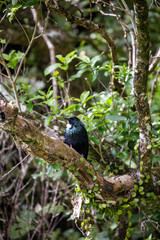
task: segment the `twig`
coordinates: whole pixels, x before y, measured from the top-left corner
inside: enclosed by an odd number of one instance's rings
[[[1,95],[5,98],[6,101],[7,99],[7,102],[13,101],[13,97],[12,96],[9,92],[13,91],[7,86],[1,82],[0,83],[0,91]]]
[[[149,218],[146,213],[142,210],[143,211],[141,211],[146,219],[147,219],[146,222],[148,222],[156,229],[159,234],[160,232],[160,227],[159,223],[151,219],[150,220],[150,216]]]
[[[8,12],[7,10],[2,18],[1,18],[0,23],[0,25],[5,18]]]
[[[133,29],[133,31],[130,27],[129,29],[131,37],[132,47],[132,69],[135,70],[136,62],[136,42],[135,38],[136,40],[135,34],[136,36],[136,30],[135,23],[132,17],[131,12],[128,7],[125,1],[123,0],[121,0],[125,8],[125,11],[128,15],[130,19]]]
[[[41,33],[44,40],[48,48],[50,56],[50,64],[55,64],[56,60],[55,59],[55,50],[54,46],[50,40],[45,32],[45,28],[43,28],[40,22],[41,21],[38,21],[37,13],[35,9],[36,8],[31,8],[31,10],[33,17],[34,20],[37,25],[39,32]],[[55,77],[53,77],[53,74],[54,72],[51,73],[52,78],[52,82],[54,93],[53,91],[53,96],[55,99],[55,104],[59,103],[58,102],[56,98],[58,95],[58,85]]]
[[[124,32],[124,36],[128,50],[128,59],[129,57],[128,62],[128,69],[130,69],[132,64],[132,55],[133,51],[131,53],[131,48],[129,44],[129,42],[127,38],[127,33],[128,29],[131,35],[131,29],[124,23],[123,22],[120,16],[115,10],[115,9],[114,5],[111,5],[111,10],[114,12],[117,19],[120,24],[121,25]],[[133,50],[133,46],[132,49]]]
[[[116,5],[114,5],[115,8],[122,11],[126,12],[126,10],[122,7],[123,6],[119,7]],[[98,2],[103,3],[105,4],[103,5],[111,6],[111,4],[106,2],[106,1],[101,0]],[[113,4],[113,3],[112,2],[112,4]]]
[[[29,39],[23,27],[17,18],[16,18],[18,22],[23,30],[27,38],[27,39],[29,42],[29,44],[26,51],[25,52],[21,60],[20,59],[20,63],[17,70],[15,77],[13,78],[9,68],[6,62],[3,57],[1,49],[0,50],[0,55],[1,59],[0,63],[4,66],[6,70],[8,75],[11,82],[15,97],[17,106],[19,110],[20,111],[21,111],[21,107],[20,105],[18,96],[17,91],[15,84],[19,75],[20,71],[22,67],[22,65],[30,49],[35,38],[36,30],[37,28],[35,24],[35,26],[31,40],[29,41]]]
[[[155,76],[151,90],[150,100],[149,104],[150,108],[152,106],[153,96],[154,91],[158,78],[160,74],[160,68],[159,68]]]
[[[16,170],[14,169],[18,167],[16,166],[18,166],[24,161],[28,158],[29,155],[28,155],[17,164],[9,171],[0,178],[0,180],[4,179],[4,178],[14,170]]]
[[[12,75],[8,66],[6,62],[3,57],[1,50],[0,48],[1,65],[2,64],[5,68],[6,70],[8,75],[13,88],[14,93],[16,101],[17,106],[19,110],[20,112],[21,110],[21,109],[18,96],[15,84],[14,85],[14,81]]]
[[[157,65],[160,60],[160,48],[159,48],[155,56],[154,56],[152,61],[149,67],[149,73],[151,73]]]
[[[82,228],[79,227],[77,221],[78,220],[75,220],[75,224],[77,228],[82,234],[85,238],[86,236],[87,235],[83,232]]]
[[[135,70],[136,64],[136,39],[135,34],[133,30],[130,31],[132,46],[132,69]]]
[[[35,26],[32,37],[30,41],[26,51],[23,56],[18,67],[18,69],[16,73],[16,75],[13,81],[14,84],[16,82],[18,77],[23,63],[30,49],[35,38],[36,30],[37,30],[37,26],[35,24]]]
[[[17,21],[24,33],[28,41],[29,44],[30,42],[30,40],[28,36],[26,31],[23,26],[20,22],[16,16],[15,17],[16,21]]]
[[[0,75],[4,77],[4,78],[8,78],[9,80],[9,77],[3,73],[1,72],[0,71]],[[1,64],[1,60],[0,62]]]
[[[136,28],[134,20],[133,20],[131,12],[128,7],[125,1],[126,0],[121,0],[125,8],[126,12],[129,16],[130,20],[131,21],[134,32],[136,35]]]

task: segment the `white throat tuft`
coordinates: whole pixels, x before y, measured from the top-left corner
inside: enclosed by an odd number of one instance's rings
[[[66,127],[67,127],[67,131],[68,130],[72,127],[71,124],[68,123]]]

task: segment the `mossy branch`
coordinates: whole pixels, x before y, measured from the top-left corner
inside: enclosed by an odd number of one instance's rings
[[[133,186],[133,179],[131,176],[127,175],[109,178],[104,178],[98,174],[98,172],[94,170],[93,166],[89,163],[78,153],[73,149],[69,147],[60,140],[45,134],[31,121],[21,115],[18,114],[18,109],[11,103],[6,103],[6,101],[2,99],[0,102],[0,114],[3,114],[3,118],[0,123],[0,128],[11,135],[14,139],[14,140],[22,149],[31,154],[41,158],[48,162],[50,164],[58,163],[62,166],[70,170],[75,176],[79,183],[81,187],[92,191],[94,194],[96,199],[99,199],[100,201],[104,201],[108,198],[112,200],[117,201],[125,196],[129,197]],[[94,186],[98,186],[98,190],[94,190]]]
[[[138,0],[134,0],[135,9],[136,25],[136,46],[137,44],[136,59],[137,59],[134,77],[134,88],[135,102],[138,120],[139,128],[139,161],[143,162],[143,173],[147,174],[147,172],[151,174],[151,136],[151,119],[148,101],[147,90],[148,73],[149,63],[149,46],[150,42],[149,31],[148,5],[146,0],[142,1]]]

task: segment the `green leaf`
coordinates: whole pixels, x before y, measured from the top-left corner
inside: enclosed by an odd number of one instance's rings
[[[135,196],[136,198],[136,193],[134,191],[132,194],[133,199]]]
[[[32,178],[35,179],[37,179],[39,177],[44,176],[44,172],[40,172],[39,174],[32,174]]]
[[[74,176],[78,176],[79,172],[77,171],[75,171],[74,174]]]
[[[19,51],[17,52],[14,50],[12,50],[9,54],[5,54],[5,53],[2,54],[4,59],[7,61],[9,61],[8,66],[12,69],[14,69],[16,66],[18,62],[24,55],[25,54]]]
[[[89,91],[84,91],[80,96],[80,100],[83,105],[85,101],[86,100],[90,93]]]
[[[78,106],[78,104],[73,104],[71,105],[64,110],[66,112],[73,111],[77,110]]]
[[[68,53],[65,58],[65,64],[69,64],[73,59],[77,57],[77,55],[76,53],[75,55],[76,51],[71,51],[73,52]]]
[[[47,170],[46,173],[47,176],[50,174],[53,168],[53,167],[54,166],[50,165]]]
[[[83,102],[85,103],[90,100],[90,99],[94,97],[95,96],[90,96]]]
[[[83,69],[79,70],[76,74],[71,76],[69,79],[69,81],[72,81],[73,80],[81,77],[83,73],[87,72],[88,71],[90,70],[88,69]]]
[[[121,164],[119,167],[119,170],[123,170],[124,168],[123,164],[122,166]]]
[[[55,100],[52,96],[51,98],[46,100],[45,102],[44,100],[44,103],[51,107],[55,105]]]
[[[10,24],[13,19],[15,15],[15,14],[18,10],[18,9],[22,7],[22,5],[16,5],[16,6],[9,9],[12,10],[8,12],[7,17],[9,17],[9,23],[10,21]]]
[[[91,137],[90,135],[90,140],[94,142],[96,144],[100,144],[100,139],[97,137],[92,135]]]
[[[51,121],[53,118],[52,114],[51,116],[48,116],[45,120],[44,124],[47,126],[49,126]]]
[[[62,176],[63,172],[64,171],[58,170],[60,171],[53,172],[53,174],[52,174],[48,177],[52,178],[52,180],[56,181],[58,179]]]
[[[75,166],[71,166],[70,165],[69,170],[75,170]]]
[[[57,59],[63,63],[65,63],[65,59],[62,55],[58,54],[60,55],[56,55],[56,58],[59,58]]]
[[[36,216],[35,212],[30,210],[25,209],[21,211],[20,214],[21,218],[19,219],[21,223],[22,219],[26,221],[28,221],[32,220],[36,218]]]
[[[3,58],[7,61],[11,60],[10,59],[10,55],[5,53],[2,53]]]
[[[89,79],[92,83],[93,82],[97,79],[97,72],[95,70],[94,74],[92,71],[89,75]]]
[[[93,176],[93,181],[94,181],[98,178],[96,176]]]
[[[92,58],[91,61],[91,67],[93,67],[97,61],[99,61],[101,58],[101,56],[103,53],[99,55]]]
[[[139,185],[142,185],[143,184],[143,180],[140,180],[139,183]]]
[[[140,188],[139,186],[139,192],[142,192],[144,189],[145,188],[141,186]]]
[[[99,189],[99,187],[95,186],[93,189],[93,191],[98,191]]]
[[[130,232],[127,232],[126,234],[129,239],[131,236]]]
[[[74,51],[71,51],[71,52],[67,54],[65,58],[68,59],[69,59],[76,53],[75,49]]]
[[[32,102],[31,101],[27,104],[27,108],[28,112],[31,112],[33,108],[33,106],[34,106]]]
[[[121,215],[123,213],[122,210],[119,209],[117,213],[119,214],[117,215]]]
[[[60,170],[61,168],[60,164],[58,163],[53,164],[51,165],[53,169],[54,168],[56,170]]]
[[[79,59],[83,62],[87,63],[91,63],[89,62],[91,61],[89,57],[85,55],[77,57]]]
[[[68,69],[68,64],[63,65],[65,66],[61,66],[61,69],[65,71]]]
[[[92,170],[88,169],[87,168],[87,173],[91,174],[93,177],[94,174]]]
[[[154,156],[152,161],[153,165],[154,163],[158,163],[160,160],[160,156]]]
[[[60,68],[61,68],[62,64],[60,63],[56,63],[51,65],[45,69],[44,74],[46,76],[54,71],[55,69]]]
[[[2,54],[2,55],[4,59],[4,60],[9,61],[10,57],[9,54],[3,53]]]
[[[31,101],[35,100],[40,99],[44,100],[46,98],[43,96],[38,95],[32,98],[30,98],[30,102]]]
[[[124,116],[116,115],[108,115],[107,114],[106,119],[108,119],[114,122],[115,121],[125,121],[128,119]]]
[[[48,99],[53,95],[54,90],[50,90],[50,91],[46,96],[47,100]]]
[[[5,44],[6,43],[6,39],[4,39],[0,38],[0,42],[1,44]]]
[[[134,185],[134,191],[136,192],[138,189],[138,185]]]
[[[60,87],[63,88],[64,88],[64,85],[63,80],[59,75],[58,78],[58,82],[57,82]]]
[[[19,232],[18,230],[17,232],[18,227],[18,224],[15,224],[11,226],[10,231],[10,237],[12,237],[12,239],[19,239],[21,236]]]
[[[128,202],[129,199],[127,198],[123,198],[123,202]]]
[[[42,96],[46,96],[46,93],[43,91],[40,90],[38,91],[40,95],[41,93]]]

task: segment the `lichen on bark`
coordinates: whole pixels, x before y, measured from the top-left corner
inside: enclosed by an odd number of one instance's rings
[[[136,66],[134,77],[134,90],[135,102],[138,120],[139,128],[139,160],[143,162],[143,172],[146,173],[151,171],[151,126],[152,128],[151,121],[150,111],[149,107],[147,93],[148,70],[149,66],[149,46],[150,42],[149,29],[148,6],[146,0],[142,1],[138,0],[134,0],[136,23]]]
[[[12,104],[6,104],[5,100],[0,100],[0,113],[4,112],[5,118],[3,121],[0,121],[0,128],[5,131],[9,133],[14,139],[17,144],[24,150],[30,154],[34,155],[41,158],[46,161],[50,164],[58,163],[62,166],[70,170],[77,179],[81,187],[92,191],[98,199],[105,201],[107,197],[117,201],[125,196],[129,196],[133,187],[133,178],[129,175],[124,175],[119,177],[109,178],[104,178],[94,169],[92,165],[83,158],[80,154],[58,139],[47,135],[42,132],[35,124],[24,116],[19,115],[16,107]],[[100,193],[98,194],[94,192],[94,188],[95,184],[101,189]]]

